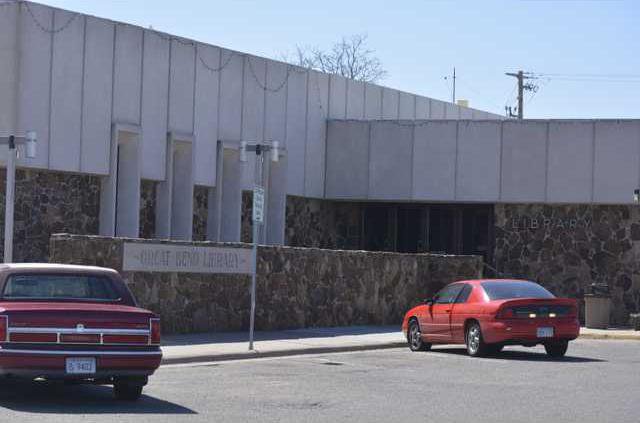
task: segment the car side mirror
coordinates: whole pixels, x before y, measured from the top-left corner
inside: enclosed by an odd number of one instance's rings
[[[434,303],[434,299],[431,297],[424,299],[424,303],[428,305],[432,305]]]

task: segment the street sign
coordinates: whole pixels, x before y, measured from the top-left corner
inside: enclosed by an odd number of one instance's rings
[[[264,188],[256,186],[253,190],[253,209],[252,218],[253,222],[258,223],[263,223],[264,207]]]

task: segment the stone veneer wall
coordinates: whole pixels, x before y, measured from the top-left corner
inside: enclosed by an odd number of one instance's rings
[[[193,224],[193,234],[192,239],[195,241],[202,241],[206,240],[207,230],[208,198],[209,187],[195,185],[194,188]]]
[[[340,202],[292,196],[288,196],[286,206],[286,218],[285,241],[286,245],[301,247],[339,249],[360,249],[361,218],[361,207],[358,203]]]
[[[86,234],[98,234],[99,227],[100,177],[94,176],[46,171],[18,169],[16,173],[16,191],[14,215],[14,245],[13,258],[14,262],[47,262],[49,255],[49,235],[58,232],[74,232]],[[0,238],[0,255],[4,254],[4,218],[6,187],[6,172],[3,168],[0,172]]]
[[[559,295],[577,298],[582,298],[591,283],[607,283],[611,287],[613,304],[611,318],[612,324],[627,324],[629,313],[640,311],[640,208],[631,206],[585,205],[531,205],[499,204],[495,207],[495,268],[505,274],[537,280]]]
[[[156,190],[158,182],[149,180],[145,180],[141,180],[140,189],[141,196],[140,203],[140,226],[139,233],[141,238],[153,238],[155,234],[156,197]]]
[[[259,247],[256,328],[262,330],[330,326],[381,324],[399,324],[406,310],[451,281],[479,277],[482,269],[482,258],[473,256],[412,255],[392,253],[377,253],[358,251],[339,251],[282,247]],[[164,330],[169,333],[203,331],[245,330],[248,326],[250,275],[131,272],[123,272],[123,277],[142,305],[162,315]],[[170,243],[175,245],[218,246],[249,248],[246,244],[187,243],[183,242],[66,235],[62,234],[51,237],[52,262],[98,265],[122,270],[123,242],[154,243]]]

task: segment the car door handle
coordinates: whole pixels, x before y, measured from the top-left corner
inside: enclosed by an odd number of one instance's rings
[[[445,310],[446,313],[451,313],[451,310]]]

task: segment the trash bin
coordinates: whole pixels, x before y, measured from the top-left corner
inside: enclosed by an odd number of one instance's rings
[[[587,328],[600,329],[607,329],[609,325],[611,299],[608,285],[604,284],[591,284],[591,294],[585,294],[585,322]]]

